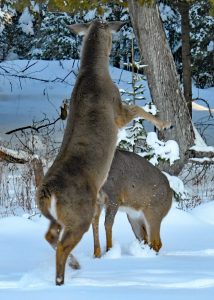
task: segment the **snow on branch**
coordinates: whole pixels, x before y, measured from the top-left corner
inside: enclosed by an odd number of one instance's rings
[[[190,158],[199,158],[206,157],[212,159],[210,158],[214,158],[214,147],[212,146],[207,146],[206,144],[200,135],[194,125],[193,128],[195,136],[195,140],[194,142],[195,144],[190,148],[188,152]]]
[[[31,155],[26,152],[22,151],[17,151],[0,146],[0,161],[5,161],[9,163],[15,163],[24,164],[32,160],[33,160],[34,156]]]
[[[0,146],[0,161],[4,161],[8,163],[25,164],[30,163],[33,169],[35,181],[35,186],[38,187],[41,183],[43,176],[44,178],[44,173],[42,161],[35,155],[31,155],[26,152],[22,151],[17,151]]]

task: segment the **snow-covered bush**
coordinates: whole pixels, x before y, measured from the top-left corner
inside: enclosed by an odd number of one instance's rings
[[[8,154],[12,155],[12,157],[21,159],[28,162],[20,164],[16,162],[12,163],[4,162],[0,161],[0,216],[16,215],[24,212],[30,214],[35,214],[37,211],[35,199],[36,183],[37,177],[36,179],[34,159],[41,160],[45,172],[50,166],[58,152],[62,140],[56,139],[56,135],[63,136],[63,129],[58,123],[42,127],[43,125],[52,123],[45,117],[41,122],[33,122],[31,129],[21,130],[12,135],[10,144],[9,142],[5,143],[5,147],[0,146],[0,150],[4,148],[6,149],[10,148],[15,150],[9,150]],[[34,129],[41,127],[38,131]],[[3,151],[6,153],[7,149]]]
[[[0,217],[3,217],[11,215],[17,215],[22,214],[25,212],[30,214],[34,213],[36,209],[35,198],[35,185],[33,171],[31,164],[20,165],[13,163],[15,164],[0,163]]]

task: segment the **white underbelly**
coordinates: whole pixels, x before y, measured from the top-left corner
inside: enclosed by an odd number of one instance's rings
[[[138,226],[139,225],[144,224],[144,225],[146,228],[148,236],[150,237],[150,226],[142,210],[136,210],[132,208],[123,206],[122,206],[118,209],[121,211],[126,212],[128,216],[132,219],[132,225]],[[134,224],[133,222],[134,220]]]
[[[124,206],[120,206],[119,210],[123,212],[126,212],[131,218],[136,219],[144,219],[144,215],[142,211],[140,210],[136,210],[132,208]]]
[[[56,201],[57,201],[55,196],[53,194],[51,197],[51,204],[49,210],[50,213],[55,220],[58,220],[57,212]]]

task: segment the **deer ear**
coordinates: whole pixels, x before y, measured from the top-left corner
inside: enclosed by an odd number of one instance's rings
[[[90,23],[78,23],[80,24],[67,25],[67,26],[73,34],[81,35],[85,35],[85,34],[87,31],[90,25]]]
[[[127,22],[115,21],[111,22],[108,22],[109,27],[112,33],[114,33],[118,31],[126,24],[127,24]]]

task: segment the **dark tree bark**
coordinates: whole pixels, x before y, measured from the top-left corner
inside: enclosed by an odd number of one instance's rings
[[[179,12],[181,16],[181,30],[182,36],[181,34],[182,42],[182,62],[183,78],[183,82],[184,94],[187,104],[188,109],[191,116],[192,118],[192,89],[191,68],[191,61],[190,40],[190,25],[189,14],[190,4],[185,1],[179,1],[177,5],[178,7]]]
[[[44,172],[43,165],[41,159],[35,158],[31,161],[31,164],[33,168],[35,180],[35,186],[38,188],[41,184],[44,176]]]
[[[172,174],[178,174],[185,163],[187,150],[194,144],[194,135],[191,117],[188,110],[184,96],[180,89],[179,81],[175,65],[171,51],[167,42],[158,8],[155,2],[150,5],[145,4],[143,5],[136,0],[128,0],[129,9],[131,20],[139,47],[145,64],[149,66],[144,69],[147,77],[152,98],[159,111],[160,118],[171,120],[174,126],[174,128],[165,132],[163,138],[167,140],[172,139],[176,140],[180,148],[180,160],[171,167],[167,164],[164,163],[160,168]]]

